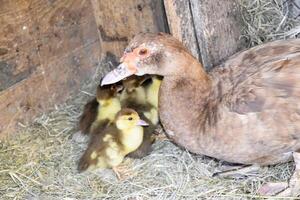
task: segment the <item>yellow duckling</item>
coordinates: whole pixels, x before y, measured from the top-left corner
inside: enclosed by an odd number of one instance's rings
[[[132,106],[139,114],[144,121],[149,124],[147,127],[144,127],[144,134],[142,143],[137,150],[134,151],[129,154],[128,153],[128,157],[135,158],[142,158],[148,155],[152,150],[152,145],[155,140],[154,136],[153,138],[153,133],[154,133],[157,126],[157,123],[154,123],[152,122],[153,118],[152,120],[148,118],[149,116],[149,114],[153,109],[150,104],[147,103],[146,105],[135,105],[131,104],[131,108]],[[156,112],[157,117],[157,121],[158,123],[158,113]],[[155,114],[151,115],[154,116],[154,115]]]
[[[79,128],[82,134],[89,134],[90,132],[90,128],[93,123],[97,117],[97,113],[99,104],[97,101],[97,98],[95,98],[85,104],[84,109],[82,114],[80,117],[79,124]]]
[[[146,121],[150,125],[144,128],[144,136],[143,141],[140,147],[135,151],[129,154],[128,156],[134,158],[141,158],[149,154],[152,150],[152,144],[154,141],[154,137],[152,137],[159,120],[158,119],[158,115],[157,108],[147,102],[147,89],[149,94],[155,95],[154,92],[153,82],[150,76],[145,76],[141,77],[137,76],[132,76],[122,81],[124,89],[121,95],[121,103],[122,107],[128,107],[133,109],[138,112],[142,119]],[[155,99],[154,97],[150,99]]]
[[[109,123],[113,121],[115,117],[117,112],[121,110],[121,106],[119,98],[118,93],[123,87],[119,84],[112,84],[114,85],[102,86],[97,87],[96,97],[85,105],[83,113],[80,118],[79,125],[80,130],[83,134],[87,134],[91,133],[98,127],[103,128]]]
[[[146,102],[152,106],[148,106],[149,108],[151,108],[144,112],[145,117],[149,119],[150,120],[152,124],[156,126],[159,122],[158,111],[158,100],[159,90],[161,83],[162,79],[160,77],[156,76],[151,76],[151,78],[152,82],[146,85]]]
[[[151,79],[152,79],[152,83],[149,84],[146,88],[146,99],[148,103],[149,103],[157,109],[158,107],[158,100],[159,90],[161,83],[162,79],[160,77],[156,76],[152,76]]]
[[[133,102],[137,104],[145,104],[146,102],[146,89],[145,85],[146,85],[150,77],[150,76],[145,75],[147,76],[132,76],[122,80],[122,84],[124,89],[122,92],[120,96],[120,100],[122,105],[122,107],[127,107],[127,104],[129,104]]]
[[[141,144],[143,140],[143,127],[148,125],[145,121],[141,120],[137,112],[132,109],[124,108],[118,113],[114,122],[103,130],[99,130],[102,134],[93,134],[91,140],[87,149],[81,158],[78,165],[78,171],[84,171],[90,167],[105,168],[113,168],[121,164],[125,156],[131,152],[135,151]]]

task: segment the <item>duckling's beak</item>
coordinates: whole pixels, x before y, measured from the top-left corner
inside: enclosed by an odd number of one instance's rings
[[[115,69],[104,76],[101,82],[101,86],[110,84],[115,83],[119,81],[136,73],[136,69],[132,67],[131,67],[125,62],[123,62]]]
[[[140,121],[139,119],[136,125],[139,126],[148,126],[149,124],[143,120],[140,119]]]

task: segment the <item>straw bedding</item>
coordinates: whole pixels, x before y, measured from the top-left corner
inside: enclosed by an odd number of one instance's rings
[[[76,169],[77,162],[87,144],[87,138],[81,137],[77,132],[76,125],[84,104],[93,95],[103,67],[99,65],[95,76],[90,84],[85,84],[80,93],[75,95],[65,104],[57,106],[50,114],[43,115],[36,119],[32,125],[23,127],[20,132],[9,139],[0,143],[0,199],[30,199],[34,200],[41,199],[63,199],[67,200],[76,199],[263,199],[257,195],[255,190],[268,181],[284,181],[288,180],[293,170],[293,163],[261,168],[258,170],[237,176],[225,178],[212,177],[213,173],[227,169],[229,164],[199,155],[194,155],[185,150],[178,147],[166,139],[158,139],[154,146],[154,151],[148,156],[140,160],[126,159],[122,166],[123,170],[122,179],[118,180],[112,170],[96,170],[79,174]],[[243,11],[244,26],[242,38],[246,39],[248,47],[279,38],[298,37],[300,32],[300,26],[297,7],[291,5],[298,1],[266,0],[240,0]]]

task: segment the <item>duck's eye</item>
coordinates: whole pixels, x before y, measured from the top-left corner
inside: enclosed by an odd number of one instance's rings
[[[131,117],[129,117],[128,120],[130,120],[130,121],[134,119]]]
[[[146,55],[148,53],[147,49],[142,49],[139,51],[139,55],[144,56],[142,55]]]

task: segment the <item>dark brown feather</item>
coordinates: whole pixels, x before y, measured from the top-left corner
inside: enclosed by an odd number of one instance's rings
[[[84,109],[79,121],[79,128],[81,132],[81,133],[85,134],[89,134],[91,126],[95,120],[97,116],[98,108],[99,105],[96,98],[94,98],[94,99],[88,102],[84,107]]]

